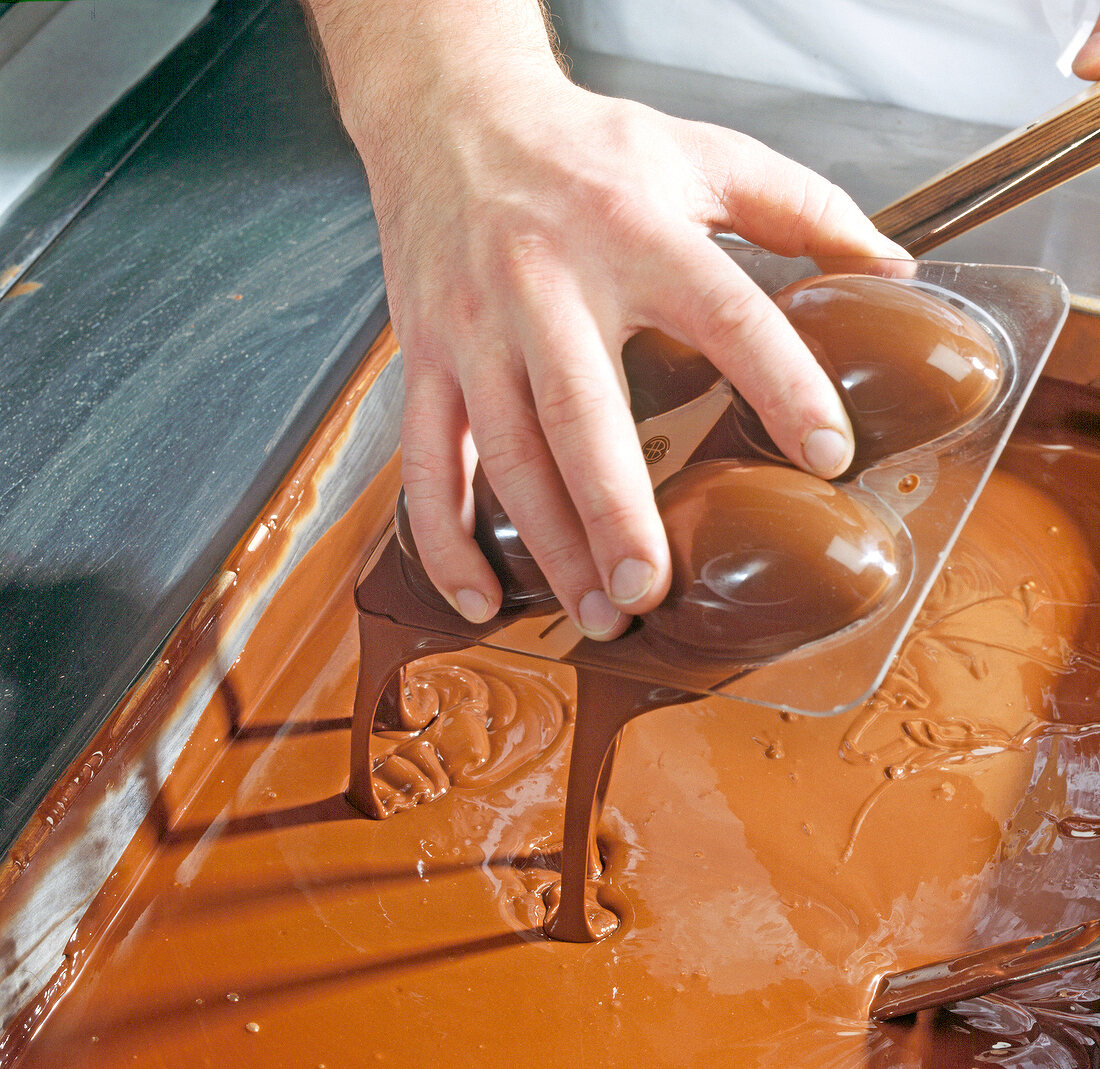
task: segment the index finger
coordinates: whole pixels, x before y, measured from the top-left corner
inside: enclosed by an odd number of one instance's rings
[[[728,229],[759,246],[786,256],[833,256],[860,255],[909,259],[911,254],[879,232],[845,191],[819,174],[747,136],[723,128],[701,124],[697,126],[694,156],[709,199],[699,218],[714,230]]]
[[[1090,35],[1073,60],[1072,71],[1079,78],[1090,81],[1100,80],[1100,17],[1098,17]]]
[[[797,465],[825,478],[836,477],[850,464],[854,449],[851,427],[845,410],[827,375],[772,300],[709,238],[695,230],[669,239],[662,257],[645,268],[646,303],[660,330],[696,347],[715,364],[756,411],[778,447]]]

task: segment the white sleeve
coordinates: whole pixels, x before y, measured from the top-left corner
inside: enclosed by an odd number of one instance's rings
[[[1027,122],[1083,88],[1083,83],[1059,68],[1059,60],[1079,35],[1078,47],[1100,11],[1100,0],[818,0],[676,0],[555,0],[567,36],[581,48],[833,95],[885,103],[1012,127]]]

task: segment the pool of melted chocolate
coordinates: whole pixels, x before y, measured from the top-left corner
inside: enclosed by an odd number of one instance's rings
[[[597,833],[602,865],[595,892],[623,921],[600,943],[552,942],[540,931],[559,866],[565,779],[577,697],[571,668],[483,650],[435,654],[412,665],[396,708],[377,728],[379,791],[408,804],[388,821],[365,820],[344,798],[357,657],[357,617],[348,592],[398,493],[393,463],[288,578],[225,680],[148,819],[71,939],[65,965],[0,1041],[2,1067],[226,1066],[512,1066],[536,1058],[583,1066],[1094,1066],[1100,1033],[1100,977],[1094,966],[886,1026],[867,1022],[869,999],[880,974],[1090,920],[1100,893],[1100,715],[1100,400],[1087,389],[1043,381],[885,683],[867,705],[830,719],[800,718],[716,697],[656,711],[626,725]]]

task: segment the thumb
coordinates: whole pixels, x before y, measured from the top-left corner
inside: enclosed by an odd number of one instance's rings
[[[910,254],[880,233],[846,193],[820,175],[743,134],[704,124],[695,124],[693,150],[700,176],[712,196],[705,222],[713,229],[731,229],[745,239],[784,256],[877,256],[908,259]]]

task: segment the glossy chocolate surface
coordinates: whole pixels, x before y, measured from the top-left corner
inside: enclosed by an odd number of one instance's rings
[[[158,1069],[456,1065],[511,1069],[538,1056],[577,1066],[831,1066],[841,1069],[1092,1067],[1100,1033],[1100,980],[1096,967],[884,1028],[867,1023],[867,1006],[881,974],[1088,920],[1100,895],[1095,839],[1076,835],[1099,812],[1097,680],[1100,662],[1100,411],[1057,388],[1035,403],[981,498],[886,683],[867,705],[832,718],[805,718],[716,698],[642,716],[624,732],[598,833],[602,867],[595,893],[622,921],[609,939],[583,946],[546,940],[540,932],[557,874],[567,759],[578,722],[570,667],[479,650],[418,660],[406,675],[402,716],[377,734],[385,786],[422,799],[387,821],[364,820],[343,798],[357,660],[355,611],[346,593],[362,566],[362,544],[384,531],[399,485],[394,465],[291,576],[227,676],[138,838],[79,926],[63,965],[0,1044],[4,1069]]]
[[[475,539],[502,584],[504,608],[550,601],[555,598],[544,576],[501,505],[479,465],[475,472],[473,487],[475,503]],[[402,489],[395,509],[396,533],[403,557],[402,566],[407,581],[416,594],[434,608],[450,610],[450,606],[435,588],[424,569],[411,529],[404,490]]]
[[[623,347],[622,362],[629,389],[631,411],[637,423],[678,407],[705,393],[721,378],[721,374],[709,360],[695,349],[684,345],[653,329],[646,329],[631,337]]]
[[[960,428],[979,415],[996,397],[1005,368],[995,343],[970,315],[930,291],[905,281],[861,275],[823,275],[789,284],[773,296],[775,301],[828,374],[848,412],[857,444],[851,471],[856,472],[885,457],[931,442]],[[777,451],[753,413],[743,408],[741,414],[744,433],[769,453]]]
[[[841,630],[870,614],[888,593],[899,571],[895,540],[885,525],[869,508],[843,490],[806,473],[777,465],[718,460],[689,466],[664,482],[655,495],[670,542],[673,576],[669,597],[644,618],[644,628],[703,656],[741,661],[773,656]]]
[[[1013,941],[946,960],[930,963],[902,973],[889,974],[880,981],[869,1010],[872,1021],[885,1021],[992,993],[1012,984],[1052,976],[1056,978],[1076,968],[1100,962],[1100,918],[1068,929]]]

